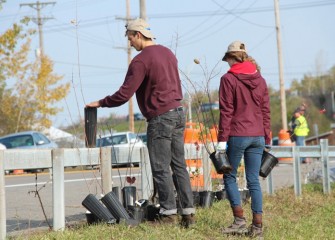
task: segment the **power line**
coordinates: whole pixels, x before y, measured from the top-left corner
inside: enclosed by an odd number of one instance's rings
[[[241,14],[245,14],[263,12],[272,12],[274,7],[270,6],[268,7],[264,7],[249,9],[238,9],[232,10],[222,9],[224,10],[218,12],[216,11],[193,12],[174,13],[160,14],[153,14],[149,15],[149,19],[156,18],[188,18],[192,17],[213,16],[226,15]],[[305,3],[301,4],[301,3],[282,5],[281,6],[281,11],[286,10],[290,10],[306,8],[317,7],[327,6],[331,5],[335,5],[335,1],[331,0],[326,0],[328,1],[321,1]]]
[[[228,15],[245,14],[263,12],[273,12],[273,6],[266,6],[268,7],[249,8],[239,9],[235,9],[231,10],[227,9],[211,11],[195,12],[171,13],[164,14],[160,13],[156,14],[149,14],[148,17],[149,19],[178,18],[187,18],[194,17],[213,16]],[[335,0],[323,0],[325,1],[320,1],[304,3],[300,3],[281,5],[280,9],[281,11],[299,9],[317,7],[322,7],[326,6],[335,5]],[[105,17],[101,17],[97,18],[89,19],[85,21],[81,21],[81,28],[89,27],[93,27],[101,24],[105,24],[109,20],[112,18],[116,20],[117,16],[107,16]],[[67,31],[73,28],[60,25],[51,26],[47,27],[48,31]],[[0,19],[5,17],[7,16],[0,16]],[[134,16],[130,18],[135,18]]]

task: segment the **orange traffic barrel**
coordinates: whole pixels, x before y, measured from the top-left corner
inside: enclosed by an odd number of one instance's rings
[[[24,174],[24,170],[20,169],[16,169],[14,170],[13,171],[14,176],[15,175]]]
[[[278,145],[281,146],[295,146],[295,143],[291,141],[291,137],[289,133],[287,130],[281,129],[278,135]],[[293,160],[293,158],[278,158],[279,162],[292,162]]]
[[[203,125],[198,123],[187,122],[185,127],[184,136],[184,143],[198,143],[203,142],[203,139],[201,135],[203,130]]]
[[[207,136],[208,141],[213,142],[217,142],[218,137],[217,134],[218,136],[217,131],[217,127],[212,127],[209,131],[208,135]]]
[[[204,186],[204,179],[203,168],[202,159],[186,159],[186,161],[187,169],[189,173],[192,190],[197,191],[200,189],[202,189]]]

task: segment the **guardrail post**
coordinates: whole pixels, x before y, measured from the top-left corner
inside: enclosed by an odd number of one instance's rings
[[[273,192],[273,188],[272,173],[270,172],[267,178],[267,191],[269,195],[273,195],[274,191]]]
[[[141,178],[142,198],[143,199],[149,199],[150,196],[153,189],[153,181],[151,167],[148,154],[146,147],[142,147],[140,150],[140,160]]]
[[[323,192],[326,194],[330,194],[331,190],[330,186],[329,169],[329,165],[328,146],[328,139],[320,139],[321,155],[322,170],[323,176]]]
[[[102,183],[103,193],[104,195],[112,191],[112,184],[113,186],[112,177],[112,163],[111,152],[111,148],[107,147],[109,148],[100,148],[101,169],[102,180],[101,178]]]
[[[293,146],[295,147],[292,147],[293,154],[294,160],[294,186],[295,194],[296,196],[300,196],[302,194],[301,187],[301,170],[300,166],[301,166],[300,160],[300,156],[299,147]]]
[[[209,156],[208,152],[207,152],[205,147],[203,145],[202,150],[202,157],[203,167],[204,185],[204,190],[207,191],[212,191],[212,180],[211,176],[212,164],[210,159]]]
[[[65,227],[65,205],[64,182],[64,149],[62,148],[60,149],[53,149],[52,152],[52,166],[53,178],[52,182],[53,188],[53,230],[57,231],[59,230],[63,231]]]
[[[5,240],[6,238],[6,206],[5,189],[5,185],[4,170],[5,172],[4,165],[4,150],[0,150],[0,240]]]

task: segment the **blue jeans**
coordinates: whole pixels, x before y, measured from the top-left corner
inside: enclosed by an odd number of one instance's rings
[[[249,190],[251,198],[251,208],[253,213],[262,213],[262,193],[259,181],[259,173],[261,164],[261,160],[265,144],[264,137],[233,137],[229,137],[227,153],[230,163],[233,169],[230,174],[224,174],[224,184],[230,203],[231,207],[241,206],[241,198],[236,179],[237,171],[239,165],[241,161],[242,157],[244,157],[245,170],[246,174],[247,187]]]
[[[175,111],[170,111],[159,116],[153,118],[148,121],[147,136],[147,143],[154,183],[159,196],[160,210],[160,214],[165,215],[177,214],[177,209],[174,188],[175,187],[178,196],[180,213],[183,215],[195,214],[195,209],[193,205],[193,195],[190,182],[189,174],[187,170],[184,153],[184,140],[185,118],[183,110],[177,110]]]
[[[305,137],[303,136],[296,136],[296,146],[305,146]],[[305,159],[306,158],[300,158],[300,162],[303,162]]]

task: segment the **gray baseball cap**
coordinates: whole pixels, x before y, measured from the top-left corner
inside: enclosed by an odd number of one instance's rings
[[[227,55],[227,53],[234,52],[243,52],[247,53],[246,49],[245,44],[240,41],[235,41],[233,42],[229,45],[227,50],[223,58],[222,57],[222,61],[226,61]]]

